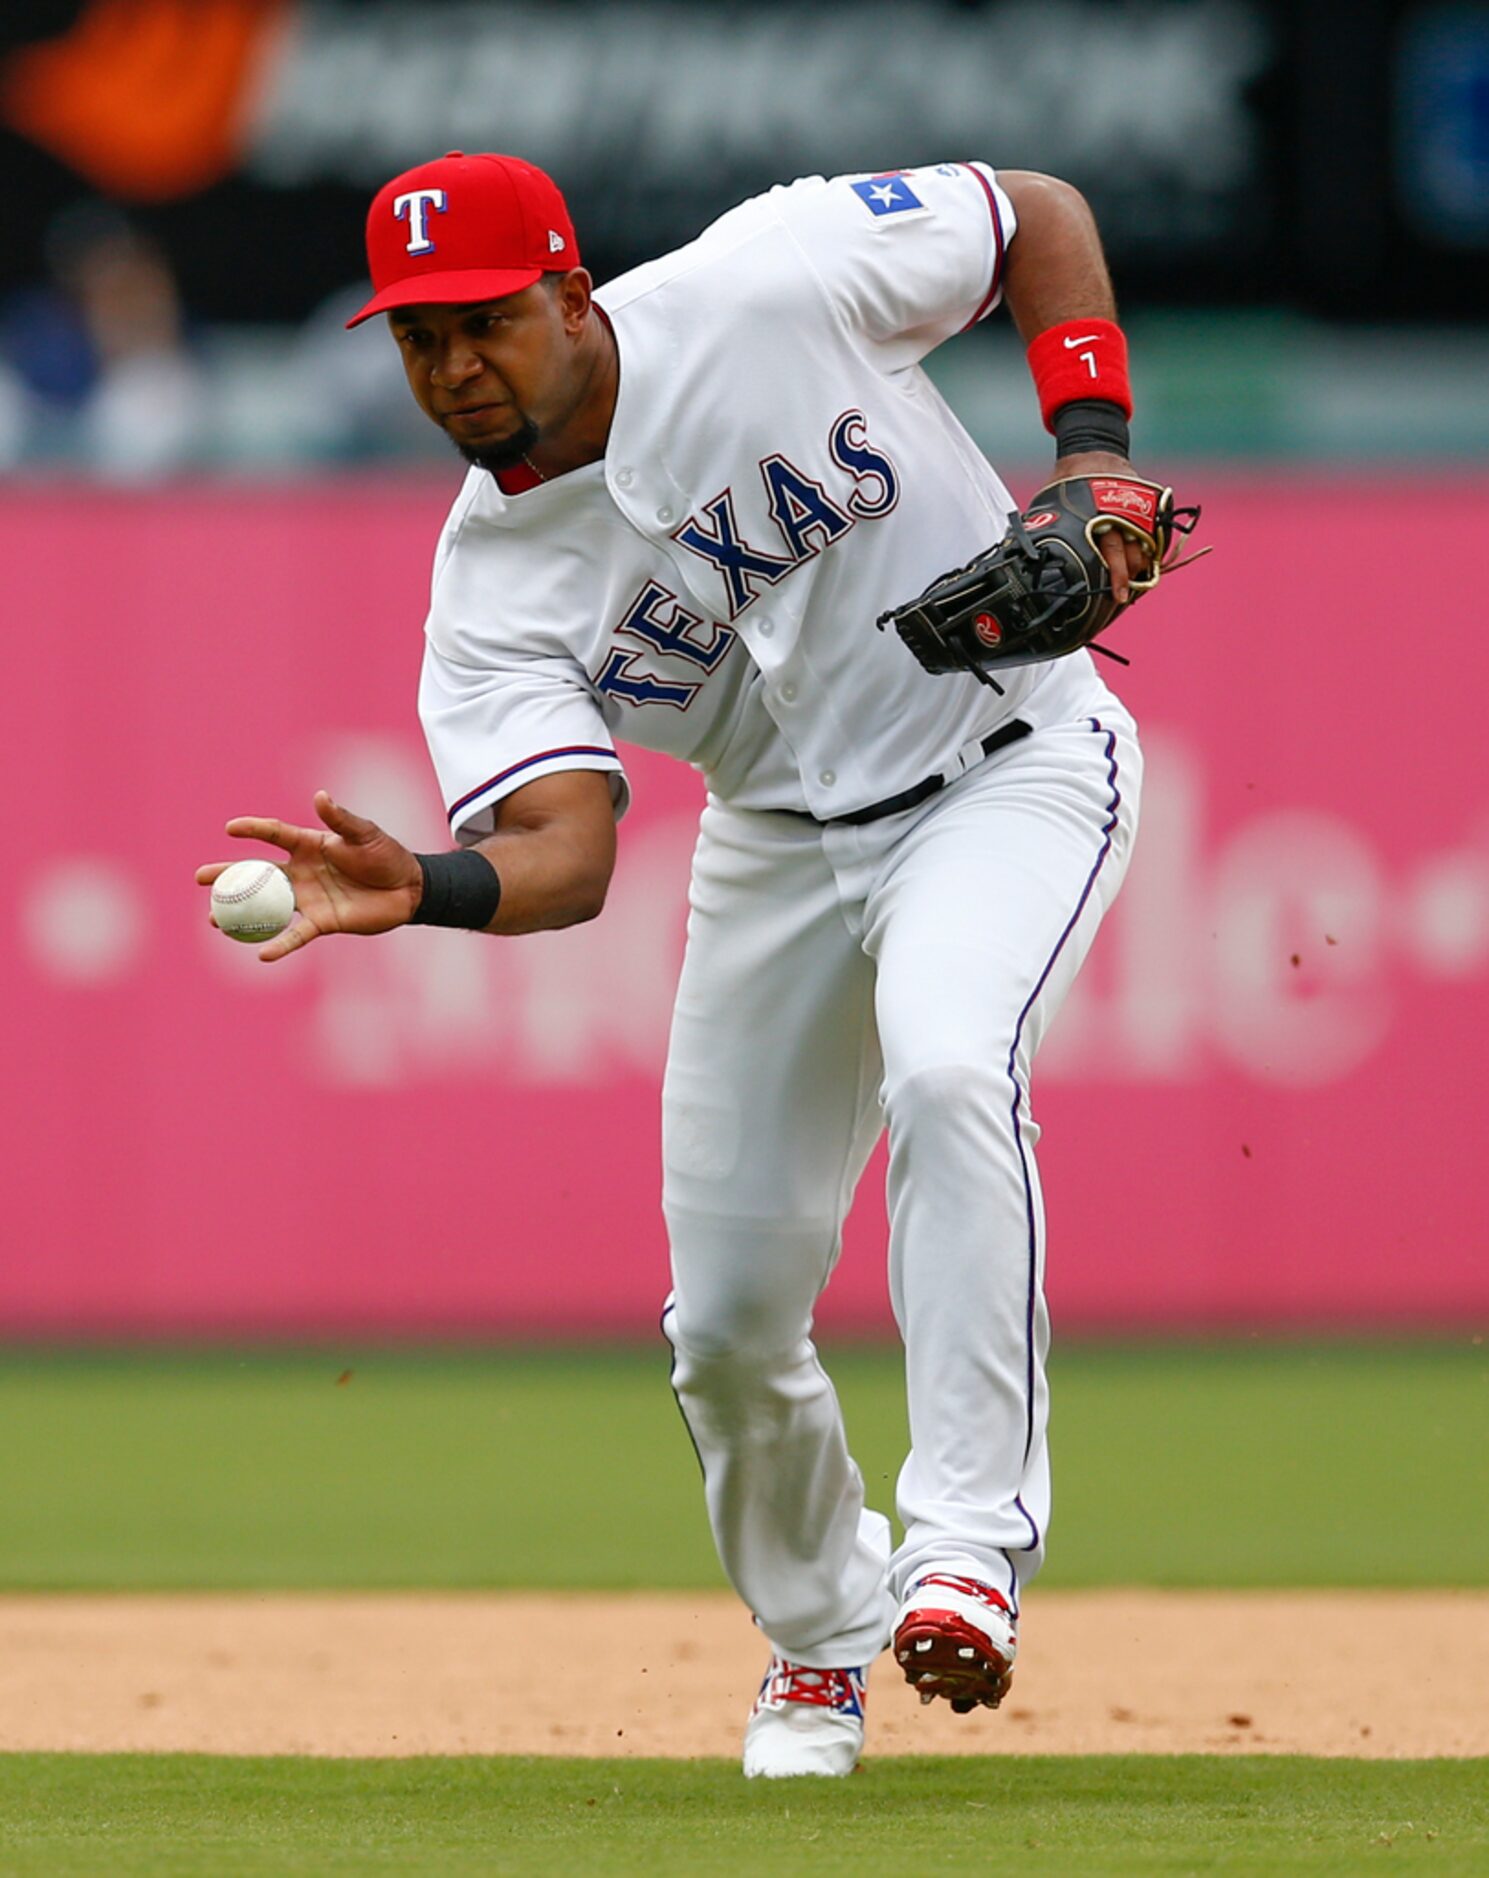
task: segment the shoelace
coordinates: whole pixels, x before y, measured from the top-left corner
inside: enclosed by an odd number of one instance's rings
[[[859,1710],[859,1701],[850,1671],[842,1670],[821,1670],[781,1660],[767,1677],[761,1698],[841,1709]]]

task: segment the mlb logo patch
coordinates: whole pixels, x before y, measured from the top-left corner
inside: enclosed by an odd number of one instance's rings
[[[853,183],[849,185],[876,218],[924,206],[903,175],[884,175]]]

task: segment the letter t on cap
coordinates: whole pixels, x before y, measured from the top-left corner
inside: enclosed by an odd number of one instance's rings
[[[428,215],[431,209],[444,213],[447,207],[446,192],[441,188],[423,188],[395,196],[392,206],[395,219],[409,221],[410,237],[405,250],[410,254],[422,254],[432,252],[436,246],[428,232]]]

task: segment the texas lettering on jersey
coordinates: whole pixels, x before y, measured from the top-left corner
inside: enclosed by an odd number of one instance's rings
[[[712,637],[705,640],[694,635],[705,626],[704,618],[685,609],[677,595],[654,580],[648,580],[613,631],[640,639],[659,652],[681,658],[701,668],[705,674],[712,673],[725,657],[738,634],[720,624],[712,622]],[[634,670],[642,655],[616,647],[596,680],[598,690],[634,706],[662,704],[686,711],[701,688],[702,681],[676,682]]]
[[[787,546],[784,554],[760,548],[741,536],[731,485],[705,504],[674,531],[673,540],[717,570],[723,582],[729,621],[733,622],[751,606],[765,587],[772,587],[864,520],[881,518],[897,506],[900,477],[890,458],[870,444],[863,412],[851,409],[837,418],[829,429],[828,449],[834,463],[851,484],[836,501],[823,482],[807,474],[779,452],[759,462],[770,516]],[[737,636],[731,626],[694,614],[659,580],[646,580],[611,633],[644,641],[654,652],[683,659],[709,675],[718,668]],[[613,648],[596,681],[598,691],[635,706],[660,704],[686,711],[704,682],[660,678],[643,670],[643,655],[623,646]]]

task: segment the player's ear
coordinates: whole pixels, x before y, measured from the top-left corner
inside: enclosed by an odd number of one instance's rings
[[[552,272],[544,277],[558,305],[566,332],[574,335],[582,328],[589,314],[593,282],[588,271],[580,266],[561,274]]]

